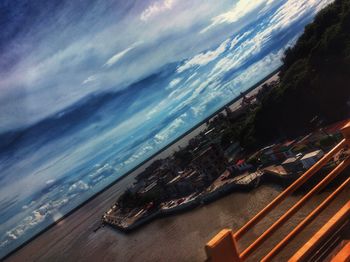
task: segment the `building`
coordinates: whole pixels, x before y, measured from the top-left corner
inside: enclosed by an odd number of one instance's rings
[[[343,136],[341,132],[341,129],[347,124],[349,120],[347,119],[348,120],[341,121],[333,124],[322,129],[324,130],[322,130],[326,135],[330,136],[329,135],[335,136],[334,137],[339,140],[343,138]]]
[[[275,152],[274,150],[275,144],[268,146],[260,150],[258,154],[258,157],[260,161],[263,165],[277,161],[277,157],[275,156]]]
[[[243,94],[240,95],[243,95],[241,103],[241,107],[246,107],[252,105],[254,103],[256,103],[256,96],[253,95],[249,97]]]
[[[319,144],[318,144],[321,139],[325,137],[325,133],[320,131],[316,131],[305,136],[300,139],[295,143],[294,150],[296,152],[301,152],[305,150],[306,149],[310,150],[314,149],[315,150],[319,148]]]
[[[324,154],[322,150],[317,150],[312,152],[311,152],[303,156],[300,161],[305,169],[309,169],[311,167],[321,158],[322,158]]]
[[[295,140],[291,140],[293,141],[288,141],[283,143],[271,145],[260,150],[259,154],[259,159],[262,164],[268,164],[276,162],[281,162],[288,158],[295,156],[292,150],[296,142]]]
[[[158,199],[163,200],[168,198],[169,196],[168,192],[166,190],[166,182],[165,180],[161,178],[161,179],[151,182],[153,183],[148,184],[145,186],[140,190],[138,192],[139,197],[145,199]]]
[[[139,192],[140,195],[143,196],[149,195],[160,194],[161,190],[162,191],[158,183],[156,182],[158,181],[155,181],[150,184],[146,186],[141,190]]]
[[[225,171],[226,167],[226,161],[223,153],[221,149],[217,146],[213,144],[194,157],[194,158],[191,163],[191,164],[200,174],[205,175],[209,183],[213,181]]]
[[[237,142],[232,143],[224,152],[224,154],[225,158],[229,161],[227,162],[231,162],[240,151],[242,150],[239,143]]]
[[[175,197],[183,196],[187,195],[196,191],[197,187],[196,181],[199,176],[198,172],[195,170],[189,170],[189,171],[181,173],[166,184],[166,192],[172,196],[177,196]]]
[[[287,159],[281,164],[284,169],[285,169],[287,173],[296,173],[302,170],[303,168],[303,166],[300,160],[300,157],[291,157]]]
[[[175,196],[175,197],[180,195],[184,193],[185,190],[186,192],[186,188],[184,188],[181,182],[181,175],[178,175],[166,184],[166,190],[170,195],[171,196]]]
[[[278,154],[282,155],[278,157],[283,158],[285,158],[283,159],[289,158],[294,156],[294,152],[292,151],[294,144],[295,146],[296,140],[290,140],[292,141],[287,141],[283,143],[280,144],[278,150]]]
[[[253,166],[243,159],[239,160],[238,160],[236,164],[232,167],[241,172],[242,172],[250,169],[254,167]]]
[[[231,116],[231,115],[233,112],[230,107],[231,106],[225,106],[225,110],[226,116]]]

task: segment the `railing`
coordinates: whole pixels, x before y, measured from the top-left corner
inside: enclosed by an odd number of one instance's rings
[[[206,245],[206,252],[208,257],[208,261],[214,262],[235,261],[244,261],[266,240],[303,206],[313,196],[322,190],[350,164],[350,157],[348,157],[339,164],[312,189],[295,204],[285,213],[259,237],[243,251],[239,252],[237,248],[236,242],[241,239],[244,234],[252,228],[265,217],[270,212],[274,209],[284,200],[303,185],[328,163],[339,151],[350,145],[350,122],[341,129],[344,139],[307,171],[301,176],[277,197],[239,230],[233,234],[231,230],[226,229],[221,232]],[[325,209],[344,189],[350,185],[350,176],[315,209],[306,217],[276,246],[260,261],[270,261],[299,233],[319,215],[321,211]]]
[[[308,242],[308,243],[301,247],[293,256],[289,261],[291,262],[304,261],[308,260],[313,262],[312,256],[313,252],[318,253],[314,251],[318,246],[330,244],[331,245],[330,241],[335,242],[338,237],[333,235],[338,231],[343,229],[349,226],[350,214],[350,201],[344,205],[321,229],[317,231],[317,232]],[[350,257],[350,251],[349,242],[341,252],[340,251],[338,257]],[[336,260],[336,258],[332,261],[348,261],[350,260],[342,259]]]

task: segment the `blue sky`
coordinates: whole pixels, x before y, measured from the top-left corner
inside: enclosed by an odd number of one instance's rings
[[[315,13],[332,1],[328,0],[239,0],[232,1],[176,0],[119,1],[115,0],[55,1],[3,0],[0,6],[2,32],[0,38],[0,144],[0,225],[0,255],[4,255],[19,244],[101,189],[173,140],[281,65],[281,58],[286,47],[293,44],[305,25],[311,21]]]

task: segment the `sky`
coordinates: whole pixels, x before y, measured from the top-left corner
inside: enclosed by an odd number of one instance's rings
[[[278,68],[285,49],[293,44],[317,12],[332,1],[328,0],[163,0],[89,0],[79,1],[57,0],[2,0],[0,7],[0,171],[0,257],[5,255],[26,240],[165,146],[228,102]]]

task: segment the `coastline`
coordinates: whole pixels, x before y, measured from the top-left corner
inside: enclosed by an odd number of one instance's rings
[[[108,215],[105,215],[103,225],[111,227],[125,233],[129,233],[140,229],[147,224],[157,219],[164,218],[164,217],[177,215],[185,212],[189,212],[200,206],[207,205],[235,192],[250,192],[265,183],[283,187],[287,183],[292,182],[299,176],[296,174],[283,175],[274,174],[270,174],[263,172],[254,172],[234,178],[214,190],[205,191],[198,194],[192,194],[184,198],[184,202],[173,207],[167,208],[161,207],[155,211],[136,220],[128,225],[123,226],[122,223],[118,223],[108,218]],[[248,182],[239,182],[247,177],[251,177]],[[173,202],[180,200],[176,198]]]
[[[235,98],[217,110],[209,116],[180,136],[163,148],[142,162],[126,173],[119,177],[113,182],[101,190],[78,205],[51,224],[36,234],[31,237],[16,248],[10,252],[0,259],[5,260],[7,259],[27,245],[34,240],[57,225],[80,209],[82,208],[102,194],[126,178],[133,179],[136,175],[140,173],[150,164],[156,159],[163,158],[167,151],[171,150],[173,153],[179,147],[175,145],[179,143],[187,144],[188,140],[195,136],[197,132],[199,133],[203,127],[210,120],[218,114],[223,111],[225,107],[230,107],[241,100],[244,95],[248,95],[255,91],[265,83],[272,79],[276,77],[281,68],[278,68],[267,76],[245,91],[241,93],[241,95]],[[189,138],[185,139],[188,135],[190,138]]]
[[[222,158],[216,158],[211,155],[203,160],[217,164],[222,160],[225,164],[226,171],[216,171],[209,173],[212,177],[207,179],[208,184],[196,186],[191,183],[198,183],[198,179],[187,181],[188,177],[196,177],[192,174],[206,171],[193,171],[177,173],[163,174],[155,171],[155,174],[136,181],[141,184],[141,189],[135,185],[136,190],[126,192],[130,195],[123,195],[101,218],[102,225],[107,225],[124,232],[131,232],[156,219],[194,209],[200,205],[205,205],[221,198],[231,193],[244,190],[249,192],[263,184],[271,184],[283,187],[289,185],[318,161],[327,152],[340,142],[343,137],[338,126],[344,126],[344,120],[322,128],[292,139],[270,145],[260,149],[250,155],[252,163],[247,161],[248,155],[238,157],[231,165]],[[345,151],[335,157],[319,172],[321,176],[328,167],[333,165],[345,154],[349,154]],[[173,183],[178,182],[181,187],[187,184],[192,189],[186,189],[185,193],[178,188],[173,189]],[[145,188],[149,188],[151,184],[153,191],[144,197]],[[332,141],[327,144],[321,141],[329,141],[330,137]],[[153,189],[158,185],[162,189]],[[207,166],[208,170],[211,170],[211,166]],[[163,193],[165,197],[158,196]],[[170,188],[166,184],[171,184]],[[207,148],[204,152],[208,152]]]

